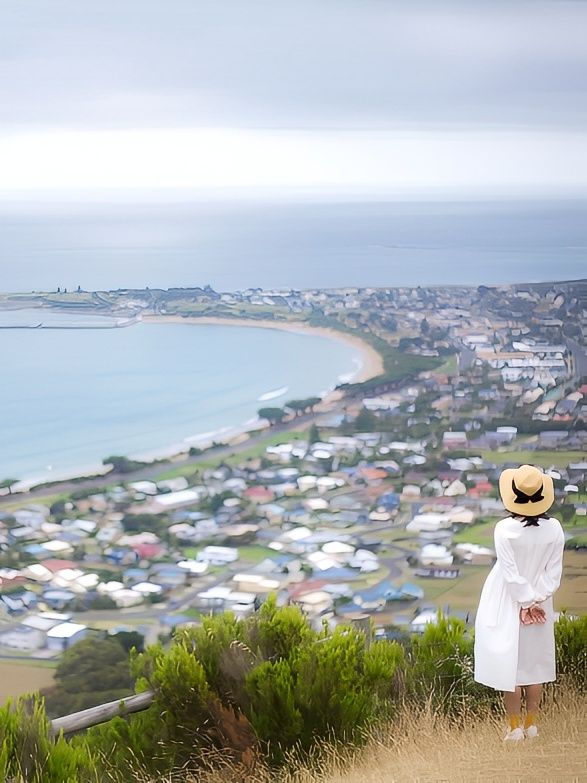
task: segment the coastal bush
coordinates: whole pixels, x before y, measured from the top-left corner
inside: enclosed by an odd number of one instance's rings
[[[42,698],[38,696],[24,696],[14,701],[10,700],[0,709],[0,781],[12,780],[16,783],[98,783],[101,779],[98,774],[97,764],[84,738],[80,738],[76,744],[69,743],[61,736],[53,741],[50,734],[50,722],[46,715]]]
[[[587,615],[573,618],[562,611],[555,625],[555,636],[557,669],[558,675],[580,690],[584,692],[587,687]]]
[[[461,619],[445,616],[439,611],[436,623],[427,624],[422,634],[413,636],[407,672],[407,687],[412,699],[429,701],[432,706],[448,713],[456,714],[462,710],[464,704],[474,704],[481,708],[498,702],[495,692],[480,685],[474,681],[473,637],[468,635],[466,624]]]
[[[211,695],[204,670],[185,641],[178,640],[166,651],[159,645],[151,646],[143,653],[131,652],[131,668],[137,680],[137,691],[153,690],[156,696],[148,709],[124,719],[116,718],[87,732],[89,746],[96,757],[102,759],[107,768],[137,768],[160,776],[176,766],[182,766],[197,757],[198,751],[210,743],[208,728],[210,713],[209,703]]]

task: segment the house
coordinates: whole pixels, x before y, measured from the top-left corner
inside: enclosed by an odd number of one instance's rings
[[[252,486],[244,491],[243,496],[247,499],[252,502],[261,504],[270,503],[274,500],[274,492],[267,488],[260,486]]]
[[[426,625],[437,622],[438,616],[437,611],[426,610],[419,613],[410,623],[411,631],[415,633],[422,633],[425,629]]]
[[[388,511],[394,511],[398,509],[400,505],[400,497],[397,493],[393,492],[387,492],[379,496],[377,500],[377,505],[382,507]]]
[[[353,596],[353,602],[360,607],[361,611],[378,611],[384,608],[387,602],[391,600],[401,600],[405,597],[401,590],[392,585],[388,580],[383,580],[379,584],[367,589],[355,592]]]
[[[207,562],[192,560],[194,559],[187,559],[189,560],[184,560],[177,563],[178,567],[185,570],[190,577],[197,576],[204,574],[208,568],[208,564]]]
[[[418,557],[422,565],[443,566],[448,566],[452,564],[453,560],[453,556],[445,546],[431,543],[422,546]]]
[[[201,562],[206,562],[211,565],[225,565],[229,563],[237,561],[239,557],[238,548],[217,546],[207,546],[197,554],[196,559]]]
[[[45,646],[46,639],[45,634],[42,630],[31,627],[21,624],[4,629],[0,633],[0,646],[25,651],[33,651],[41,649]]]
[[[241,617],[246,616],[254,612],[256,607],[257,595],[251,592],[231,591],[227,598],[225,600],[225,608],[229,611],[234,612],[237,617]]]
[[[152,582],[140,582],[133,585],[132,590],[138,592],[146,598],[150,596],[157,595],[161,595],[164,589],[162,585]]]
[[[476,565],[493,565],[495,558],[495,552],[490,548],[471,543],[460,543],[455,546],[455,552],[466,562]]]
[[[454,432],[448,431],[443,433],[442,444],[443,448],[448,450],[465,449],[468,445],[467,433],[462,431]]]
[[[191,488],[169,493],[161,494],[154,497],[150,502],[150,509],[155,513],[164,511],[168,511],[186,506],[195,505],[201,501],[207,492],[202,488],[191,487]]]
[[[406,525],[406,530],[416,532],[429,531],[431,532],[452,527],[452,522],[449,515],[444,513],[422,513],[414,516],[410,522]]]
[[[149,495],[153,496],[157,495],[158,491],[158,485],[154,482],[148,481],[138,481],[129,483],[128,487],[136,493],[144,495]]]
[[[87,635],[87,626],[80,624],[67,621],[54,626],[47,633],[47,645],[48,649],[58,651],[63,651],[82,639]]]
[[[303,593],[296,598],[295,601],[305,613],[315,615],[321,614],[332,609],[334,604],[333,596],[328,592],[320,590]]]
[[[42,601],[53,610],[61,611],[69,606],[74,602],[76,595],[72,590],[56,588],[52,589],[51,588],[44,591],[42,595]]]
[[[415,571],[415,575],[419,577],[430,578],[434,578],[453,579],[458,577],[460,572],[458,568],[439,568],[434,567],[430,568],[420,568]]]
[[[465,495],[467,491],[465,484],[458,479],[450,483],[444,490],[444,495],[448,497],[452,497],[460,495]]]
[[[150,579],[161,585],[165,588],[170,589],[185,585],[187,578],[187,570],[171,563],[161,563],[153,566],[151,570],[151,575]]]

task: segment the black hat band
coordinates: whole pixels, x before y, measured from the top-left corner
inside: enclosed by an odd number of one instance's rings
[[[512,489],[516,497],[515,501],[517,504],[536,503],[544,500],[543,491],[543,483],[540,487],[534,494],[530,495],[527,494],[517,488],[513,479],[512,480]]]

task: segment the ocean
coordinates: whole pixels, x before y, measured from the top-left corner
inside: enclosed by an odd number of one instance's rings
[[[98,290],[134,287],[212,286],[221,292],[250,288],[316,288],[452,284],[491,284],[584,278],[587,267],[587,201],[533,201],[487,202],[278,202],[246,201],[163,204],[0,204],[0,291],[56,290],[57,286]],[[94,465],[107,455],[151,452],[180,442],[185,438],[250,422],[259,407],[322,392],[357,368],[357,349],[319,337],[232,327],[147,324],[117,330],[0,330],[0,410],[3,416],[0,443],[0,476],[21,478],[54,476],[63,471]]]
[[[348,286],[387,286],[445,284],[488,284],[583,278],[587,265],[587,202],[582,200],[538,201],[465,202],[279,202],[245,201],[165,204],[57,205],[0,205],[0,291],[54,290],[59,286],[99,290],[132,287],[212,286],[218,290],[230,291],[252,287],[325,288]]]
[[[171,452],[179,446],[197,445],[203,433],[221,440],[231,428],[254,422],[258,408],[283,405],[287,400],[324,393],[360,369],[360,349],[326,337],[250,327],[153,323],[115,329],[0,329],[1,383],[0,478],[45,479],[93,467],[110,454],[152,457],[157,453]]]

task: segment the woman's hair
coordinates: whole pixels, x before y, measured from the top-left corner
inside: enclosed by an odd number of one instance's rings
[[[534,526],[538,528],[540,519],[547,520],[548,516],[544,513],[540,515],[524,515],[515,513],[511,513],[511,517],[521,521],[525,521],[524,527]]]

